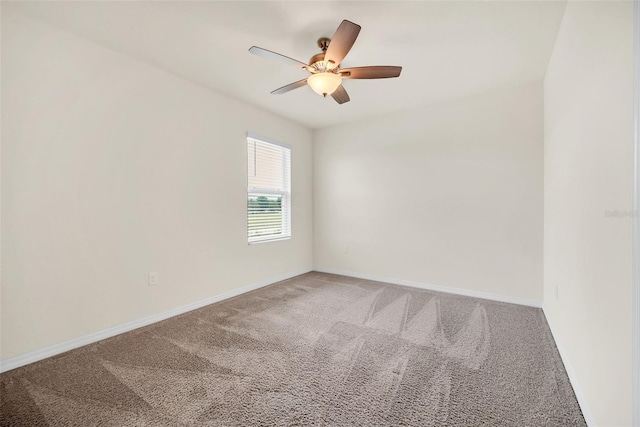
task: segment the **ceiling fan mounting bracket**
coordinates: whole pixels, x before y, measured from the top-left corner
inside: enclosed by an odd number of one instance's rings
[[[329,44],[331,40],[331,39],[326,37],[322,37],[318,39],[317,44],[322,50],[325,53],[328,48]]]

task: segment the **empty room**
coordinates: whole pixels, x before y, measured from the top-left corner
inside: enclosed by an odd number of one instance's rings
[[[640,3],[627,1],[175,1],[1,1],[0,426],[640,426]]]

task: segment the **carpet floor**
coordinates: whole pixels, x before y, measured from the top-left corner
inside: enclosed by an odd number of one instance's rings
[[[7,426],[281,426],[307,425],[340,426],[586,426],[541,309],[416,289],[341,276],[312,272],[36,363],[0,375],[0,425]]]

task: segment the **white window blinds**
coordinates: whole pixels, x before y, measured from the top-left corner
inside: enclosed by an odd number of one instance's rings
[[[251,135],[247,135],[247,165],[248,177],[247,200],[247,216],[248,242],[251,243],[289,238],[291,234],[291,149],[285,145],[261,139]]]

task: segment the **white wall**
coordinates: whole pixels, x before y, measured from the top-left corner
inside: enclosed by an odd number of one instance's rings
[[[15,13],[6,2],[2,5],[2,257],[2,360],[17,355],[281,275],[312,269],[311,189],[311,132],[296,124],[208,90],[170,74]],[[246,130],[293,145],[293,236],[291,240],[248,246],[246,232]],[[160,286],[148,287],[147,274],[152,270],[160,273]]]
[[[605,211],[631,210],[631,5],[615,3],[569,3],[544,85],[545,150],[543,167],[542,85],[536,83],[314,132],[313,165],[310,130],[11,11],[11,4],[2,4],[2,219],[1,360],[280,275],[319,268],[414,281],[534,301],[542,300],[543,172],[544,168],[545,310],[593,417],[599,425],[629,425],[631,413],[631,264],[630,218],[605,217]],[[250,131],[293,145],[293,238],[289,241],[250,246],[246,244],[245,131]],[[147,287],[147,272],[160,272],[160,286]],[[314,171],[314,260],[312,256],[312,165]]]
[[[469,291],[486,293],[540,303],[542,299],[543,156],[542,83],[532,83],[521,87],[480,95],[314,132],[314,266],[324,270],[334,270],[451,287]]]
[[[544,301],[546,314],[568,368],[574,373],[574,386],[582,399],[583,407],[597,426],[631,425],[631,270],[631,221],[630,216],[632,197],[632,2],[569,2],[544,82],[545,138]],[[606,211],[617,211],[619,216],[607,217]]]

